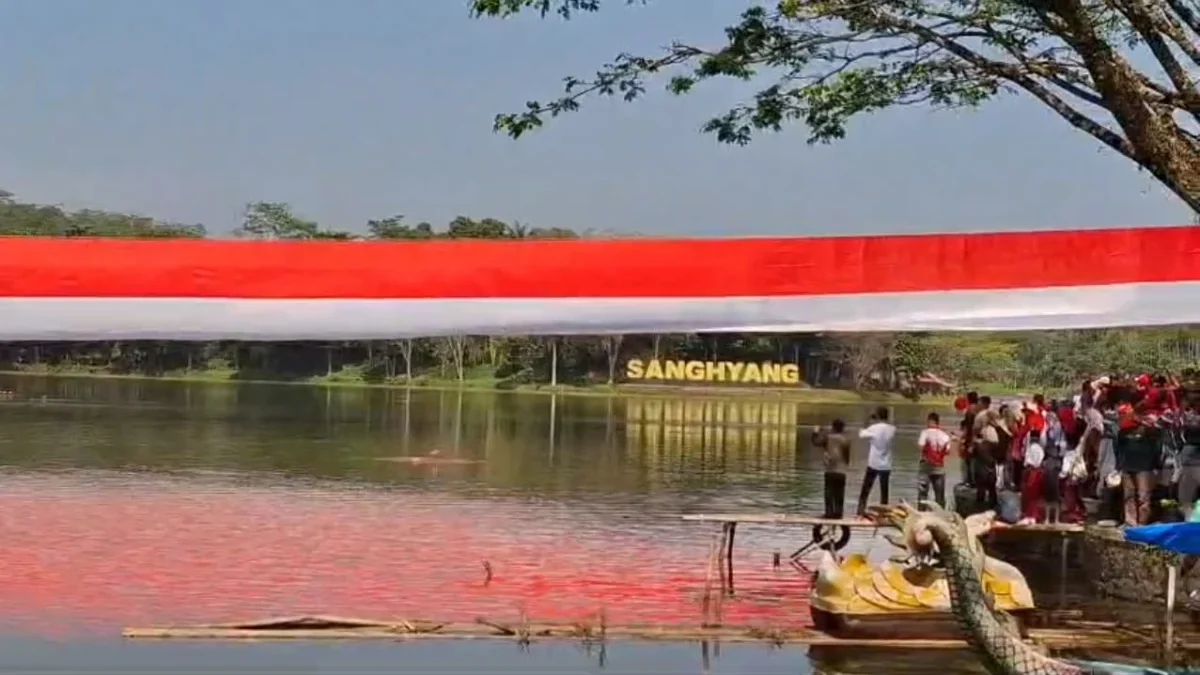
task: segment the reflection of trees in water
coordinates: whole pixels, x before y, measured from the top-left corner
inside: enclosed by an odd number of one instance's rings
[[[720,476],[742,473],[790,474],[795,471],[798,442],[799,404],[789,401],[743,401],[723,399],[668,399],[649,398],[624,400],[627,451],[652,468],[655,474],[673,474],[683,471]]]
[[[275,385],[240,385],[121,380],[16,377],[3,382],[27,400],[47,396],[47,405],[0,406],[0,420],[20,442],[0,445],[0,460],[19,466],[188,469],[279,473],[320,478],[423,485],[433,480],[446,490],[470,484],[535,493],[702,493],[734,486],[771,499],[793,500],[778,493],[799,471],[818,470],[804,427],[798,431],[797,422],[814,414],[853,417],[862,412],[853,407],[815,412],[794,402],[705,398],[673,399],[554,396],[517,393],[374,389]],[[401,466],[377,460],[382,457],[422,455],[437,449],[441,455],[484,462],[459,466]]]
[[[684,489],[704,494],[732,495],[761,502],[764,509],[797,504],[819,493],[820,469],[816,454],[807,452],[807,428],[797,424],[804,415],[803,406],[794,401],[705,398],[681,399],[641,398],[621,401],[624,414],[624,441],[628,457],[645,467],[647,478],[652,489]]]
[[[0,378],[24,397],[35,393],[70,402],[63,404],[0,405],[0,421],[10,442],[0,444],[0,463],[25,469],[62,468],[239,473],[247,485],[318,479],[460,495],[507,495],[587,506],[593,515],[619,511],[623,525],[646,521],[662,527],[665,514],[730,508],[731,498],[743,509],[769,510],[812,502],[820,495],[820,473],[806,452],[797,459],[794,403],[756,411],[752,401],[734,401],[742,407],[699,413],[711,424],[682,424],[650,433],[637,399],[450,391],[366,389],[35,378]],[[481,462],[472,464],[396,463],[381,458],[424,455],[437,448],[441,456]],[[773,424],[754,427],[742,420],[765,420]],[[696,409],[685,405],[683,423]]]
[[[9,379],[25,405],[0,406],[0,418],[22,442],[0,446],[8,463],[29,466],[55,464],[86,468],[127,468],[131,466],[291,472],[327,478],[350,478],[391,482],[422,479],[424,475],[381,467],[375,458],[400,455],[420,455],[436,449],[449,456],[486,461],[477,467],[442,471],[442,477],[458,477],[507,487],[644,489],[649,467],[626,456],[628,441],[622,431],[625,402],[618,399],[451,391],[346,389],[317,387],[175,383],[144,381],[21,377]]]

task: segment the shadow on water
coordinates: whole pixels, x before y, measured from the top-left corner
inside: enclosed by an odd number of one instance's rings
[[[807,427],[841,416],[852,425],[866,420],[866,408],[737,399],[607,398],[245,385],[206,385],[112,380],[13,378],[0,382],[19,396],[0,409],[0,528],[6,544],[0,548],[0,630],[42,638],[13,639],[0,667],[69,670],[87,662],[90,671],[146,672],[185,662],[187,671],[378,672],[402,660],[410,672],[586,672],[600,668],[596,656],[569,645],[537,645],[521,654],[511,644],[293,645],[133,644],[112,641],[122,627],[218,622],[303,613],[468,622],[481,615],[496,621],[584,621],[603,611],[612,623],[697,624],[710,531],[678,521],[681,513],[747,511],[817,512],[821,504],[819,455],[808,446]],[[771,673],[840,672],[922,673],[975,672],[970,656],[926,655],[893,655],[876,662],[854,655],[786,648],[616,644],[606,650],[605,672],[703,672]],[[744,528],[736,553],[739,593],[723,607],[726,623],[782,626],[808,623],[808,577],[770,564],[773,550],[795,550],[808,536],[797,529]],[[915,497],[916,433],[926,409],[903,406],[892,493],[899,498]],[[865,536],[851,546],[885,557],[887,545]],[[385,462],[397,457],[432,456],[456,461]]]

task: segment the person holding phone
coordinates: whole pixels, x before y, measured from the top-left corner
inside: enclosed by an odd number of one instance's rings
[[[881,504],[887,504],[889,500],[890,475],[892,467],[892,453],[896,427],[888,422],[889,413],[887,407],[879,407],[871,417],[867,426],[859,432],[860,438],[867,440],[869,448],[867,464],[857,506],[857,513],[861,518],[866,515],[867,501],[876,481],[879,481]]]
[[[812,439],[814,445],[823,451],[824,479],[824,519],[841,519],[843,515],[845,497],[846,475],[850,460],[850,441],[845,435],[845,422],[840,419],[834,419],[831,424],[829,432],[819,427],[814,428]]]

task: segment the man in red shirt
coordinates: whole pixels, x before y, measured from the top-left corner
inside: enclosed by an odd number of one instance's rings
[[[1045,415],[1044,398],[1039,404],[1038,399],[1042,397],[1039,393],[1035,398],[1032,404],[1027,404],[1023,406],[1023,423],[1028,430],[1033,431],[1036,435],[1040,435],[1045,428]]]
[[[1137,407],[1139,411],[1151,412],[1157,408],[1158,400],[1158,392],[1152,383],[1151,377],[1147,374],[1142,374],[1135,378],[1135,385],[1137,393],[1140,397],[1137,401]]]
[[[1160,414],[1169,410],[1177,409],[1178,405],[1176,391],[1177,387],[1172,377],[1170,381],[1166,376],[1160,375],[1152,379],[1147,375],[1143,374],[1136,379],[1138,390],[1142,397],[1137,409],[1142,412]]]
[[[1064,438],[1066,440],[1068,447],[1075,447],[1078,443],[1080,434],[1077,424],[1077,419],[1075,410],[1069,401],[1061,404],[1058,409],[1057,412],[1061,425]]]
[[[951,438],[940,426],[940,416],[934,411],[927,416],[927,427],[921,433],[918,440],[921,452],[918,470],[918,504],[927,499],[930,488],[933,489],[935,503],[944,508],[946,503],[945,494],[945,460],[950,450]]]

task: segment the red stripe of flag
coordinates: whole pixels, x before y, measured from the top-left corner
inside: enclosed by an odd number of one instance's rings
[[[1013,289],[1146,282],[1200,281],[1200,226],[1082,231],[781,239],[661,240],[357,242],[281,242],[19,238],[0,238],[0,297],[221,297],[259,299],[318,298],[386,299],[498,297],[502,298],[795,296],[981,289]]]

